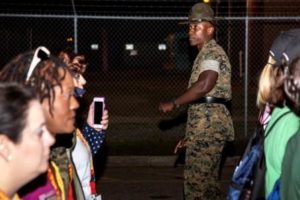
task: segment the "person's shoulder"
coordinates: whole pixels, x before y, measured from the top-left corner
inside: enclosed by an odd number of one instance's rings
[[[285,106],[281,108],[278,107],[274,109],[271,115],[270,125],[271,126],[272,126],[271,124],[275,124],[276,122],[276,126],[280,129],[284,129],[286,132],[290,132],[287,134],[293,134],[299,130],[300,124],[300,118],[294,113],[286,106]],[[269,127],[268,125],[267,130]],[[280,127],[282,128],[279,128]]]
[[[216,48],[222,48],[218,42],[213,38],[211,39],[206,43],[211,47]]]
[[[211,52],[212,50],[215,54],[226,55],[226,53],[222,46],[218,44],[216,40],[215,39],[211,39],[208,43],[208,48],[209,48]]]
[[[297,121],[297,117],[294,117],[295,114],[286,106],[282,107],[275,107],[272,112],[271,117],[271,122],[278,120],[278,118],[282,118],[282,122],[283,121],[287,119],[291,119],[290,120],[296,119]]]

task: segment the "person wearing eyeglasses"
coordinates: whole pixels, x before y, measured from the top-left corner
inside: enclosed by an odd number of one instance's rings
[[[75,129],[75,119],[76,109],[80,106],[74,95],[74,85],[73,78],[67,67],[59,58],[52,56],[47,48],[43,47],[38,47],[35,51],[31,51],[23,53],[17,56],[4,66],[0,73],[0,82],[17,82],[33,89],[36,93],[41,103],[46,120],[46,125],[49,131],[56,139],[62,135],[71,135]],[[84,199],[84,195],[71,157],[72,140],[67,140],[60,144],[57,140],[51,149],[50,158],[50,165],[48,173],[42,175],[25,186],[19,192],[23,199],[60,199],[64,200],[71,199]]]
[[[67,65],[72,74],[74,79],[75,91],[75,96],[78,97],[78,101],[80,101],[86,91],[84,87],[87,82],[84,76],[83,76],[86,70],[87,66],[86,59],[84,55],[79,53],[75,54],[71,49],[64,49],[58,53],[58,57],[64,61]],[[93,127],[93,104],[91,104],[89,108],[88,117],[85,124],[83,124],[82,133],[85,138],[88,142],[92,151],[93,155],[96,155],[101,146],[102,142],[105,137],[105,135],[103,131],[107,129],[109,122],[108,117],[109,119],[108,110],[106,109],[104,110],[101,123],[103,128],[99,129]],[[78,125],[82,127],[81,122],[78,122]],[[81,121],[81,117],[80,119],[76,121]]]
[[[182,105],[189,104],[186,132],[183,146],[186,146],[186,159],[184,173],[184,188],[185,200],[217,200],[222,199],[222,195],[218,181],[218,173],[223,149],[226,142],[234,140],[234,133],[233,124],[230,113],[226,105],[231,99],[231,66],[228,57],[223,49],[213,38],[215,30],[215,22],[213,10],[210,6],[204,3],[197,3],[191,8],[187,24],[189,25],[189,41],[191,46],[197,47],[199,52],[194,62],[189,82],[188,89],[181,95],[168,102],[160,103],[159,108],[163,113],[169,112]]]
[[[101,147],[104,140],[105,136],[104,130],[106,130],[108,126],[108,112],[109,111],[105,110],[102,117],[102,129],[97,129],[93,127],[93,104],[91,104],[89,108],[88,118],[86,124],[85,122],[81,130],[76,131],[76,144],[74,149],[72,152],[72,156],[78,175],[80,181],[85,195],[85,199],[92,200],[100,197],[100,195],[97,195],[95,184],[95,173],[93,163],[93,158]],[[59,52],[59,56],[68,66],[74,77],[75,93],[77,97],[81,98],[85,92],[84,86],[86,83],[86,79],[82,76],[86,70],[87,65],[86,60],[84,55],[80,54],[75,54],[72,50],[66,49]]]
[[[19,199],[17,192],[22,186],[38,176],[38,175],[47,171],[49,163],[50,146],[55,142],[54,138],[46,128],[45,119],[41,105],[32,91],[14,83],[1,83],[0,86],[0,170],[0,200],[14,200]]]

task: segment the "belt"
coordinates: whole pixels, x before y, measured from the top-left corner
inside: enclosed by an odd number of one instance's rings
[[[192,104],[196,104],[209,103],[214,103],[221,104],[225,105],[227,109],[231,112],[231,100],[227,100],[223,98],[219,98],[215,97],[205,96],[206,97],[201,97],[201,98],[193,102]]]
[[[225,104],[229,102],[230,101],[223,98],[219,98],[207,96],[205,97],[203,97],[193,102],[193,104],[209,103],[214,103]]]

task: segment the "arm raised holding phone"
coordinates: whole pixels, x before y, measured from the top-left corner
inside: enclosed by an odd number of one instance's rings
[[[108,126],[108,112],[105,108],[104,102],[104,98],[98,99],[100,98],[96,98],[90,106],[87,120],[81,130],[77,129],[75,134],[76,136],[76,143],[75,147],[72,152],[72,158],[75,164],[76,170],[81,183],[85,197],[85,199],[96,199],[101,197],[101,195],[98,195],[95,186],[95,176],[93,162],[93,156],[95,156],[101,147],[104,141],[105,135],[104,129],[105,131]],[[60,52],[59,55],[60,58],[65,61],[73,75],[74,84],[76,88],[75,90],[75,94],[78,98],[83,96],[85,92],[84,85],[86,84],[86,80],[83,76],[86,69],[87,64],[84,55],[80,54],[76,54],[69,49]],[[97,120],[97,123],[94,123],[94,120]]]
[[[92,108],[93,114],[93,127],[96,129],[102,129],[103,127],[102,121],[102,117],[104,112],[105,104],[105,98],[103,97],[94,97],[93,102],[93,110]]]

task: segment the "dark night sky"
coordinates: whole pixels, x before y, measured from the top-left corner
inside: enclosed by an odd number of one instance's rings
[[[195,3],[202,1],[196,0],[117,0],[73,0],[76,8],[77,14],[82,15],[124,15],[161,16],[186,16],[191,6]],[[29,0],[21,2],[16,0],[1,0],[0,5],[0,13],[44,14],[73,14],[72,1],[70,0]],[[245,2],[242,0],[237,0],[231,5],[235,13],[240,13],[237,15],[241,15],[245,9]],[[219,1],[218,8],[221,10],[228,10],[228,5],[227,1]],[[211,6],[216,10],[216,1],[212,1]],[[226,12],[223,12],[226,17]]]
[[[201,2],[201,0],[73,0],[75,5],[76,11],[78,15],[99,15],[128,16],[177,16],[181,17],[186,16],[192,5],[197,2]],[[58,14],[65,15],[63,14],[74,15],[72,4],[72,0],[28,0],[24,1],[16,0],[0,0],[0,13],[40,14]],[[254,15],[259,16],[298,16],[299,12],[300,0],[249,0],[253,8],[250,12],[254,11]],[[230,16],[245,16],[246,12],[246,4],[247,0],[230,0],[230,5],[227,0],[211,0],[211,5],[214,10],[218,10],[218,16],[229,16],[229,10],[230,10]],[[229,9],[228,10],[229,4],[231,9]]]
[[[179,15],[182,13],[186,14],[186,12],[195,1],[169,1],[159,1],[151,0],[153,1],[130,0],[123,1],[107,0],[74,0],[76,11],[80,14],[117,14],[124,15],[133,13],[138,14],[148,13],[148,14],[157,12],[174,15],[175,14]],[[56,14],[69,14],[73,12],[71,0],[42,0],[44,1],[37,0],[23,1],[23,2],[12,0],[1,0],[0,5],[0,12],[18,12],[29,13],[44,12]]]

